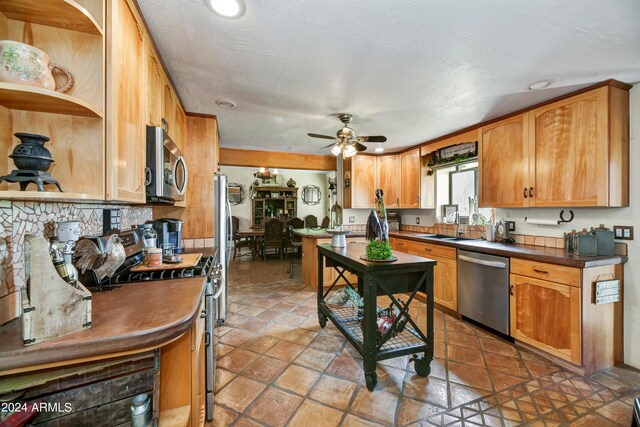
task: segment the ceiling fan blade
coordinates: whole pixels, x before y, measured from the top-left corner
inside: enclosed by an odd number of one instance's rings
[[[382,143],[387,141],[387,138],[384,136],[377,135],[379,136],[361,136],[357,139],[362,140],[362,142],[367,142]]]
[[[306,134],[311,137],[317,138],[328,139],[332,140],[337,139],[333,136],[323,135],[319,134],[311,133]]]
[[[332,147],[337,144],[335,143],[334,143],[321,147],[321,149],[324,149]]]
[[[354,148],[359,152],[361,152],[367,150],[367,147],[364,145],[357,142],[354,145],[353,143]]]

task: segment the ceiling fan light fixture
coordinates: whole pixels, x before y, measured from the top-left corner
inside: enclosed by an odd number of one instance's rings
[[[339,144],[335,144],[331,149],[332,155],[333,153],[336,157],[337,156],[341,153],[342,149],[342,143],[337,143]]]
[[[376,147],[374,151],[378,153],[380,153],[384,152],[384,148],[380,147],[377,148]]]
[[[205,2],[211,10],[212,10],[217,14],[222,17],[230,19],[235,19],[240,17],[244,15],[246,9],[243,0],[205,0]]]
[[[348,144],[344,150],[343,153],[343,157],[348,158],[354,156],[357,152],[356,148],[353,145],[349,144]]]

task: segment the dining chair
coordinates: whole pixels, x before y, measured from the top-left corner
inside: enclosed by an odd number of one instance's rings
[[[291,226],[293,230],[294,229],[300,229],[304,228],[304,222],[301,218],[293,217],[286,221],[285,226],[285,233],[287,237],[286,244],[286,251],[296,251],[296,247],[291,246],[290,244],[289,231]]]
[[[325,216],[322,221],[321,226],[323,228],[328,228],[330,224],[330,218],[327,216]]]
[[[267,249],[271,248],[275,249],[279,252],[281,260],[283,257],[284,244],[283,231],[283,221],[277,218],[267,218],[264,224],[264,236],[262,240],[262,247],[263,259],[266,259],[267,253]]]
[[[234,246],[233,253],[233,260],[235,261],[237,254],[238,250],[240,250],[240,258],[242,255],[242,248],[252,248],[253,242],[249,238],[240,236],[238,235],[239,227],[239,218],[235,216],[232,216],[232,237]]]
[[[314,215],[308,215],[304,217],[304,227],[306,228],[310,228],[317,227],[318,225],[317,217]]]
[[[290,224],[288,230],[288,245],[290,246],[291,250],[288,255],[289,259],[289,267],[287,271],[289,274],[289,278],[292,279],[293,277],[293,268],[298,265],[301,265],[301,262],[295,263],[294,265],[294,254],[302,252],[302,238],[292,233],[295,228],[294,226]]]

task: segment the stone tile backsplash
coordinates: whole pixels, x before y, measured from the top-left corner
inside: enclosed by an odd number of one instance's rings
[[[0,201],[0,279],[0,298],[19,289],[25,285],[24,257],[24,238],[26,234],[38,234],[48,238],[55,237],[55,223],[59,221],[67,221],[76,220],[81,222],[83,235],[89,235],[102,234],[103,209],[115,207],[113,205],[56,203],[24,202],[20,201]],[[142,223],[153,218],[152,207],[143,207],[116,206],[121,210],[121,228],[129,228],[134,225]],[[2,250],[2,241],[6,242],[6,251]]]

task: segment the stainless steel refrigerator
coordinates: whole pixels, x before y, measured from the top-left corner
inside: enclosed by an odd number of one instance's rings
[[[214,181],[214,210],[215,214],[214,219],[214,243],[218,250],[218,257],[220,285],[225,288],[218,299],[217,306],[217,320],[218,324],[223,324],[226,318],[227,310],[228,276],[228,269],[233,242],[232,233],[232,225],[230,205],[228,200],[227,193],[228,180],[226,175],[220,174],[215,174]]]
[[[214,240],[217,251],[213,276],[209,282],[206,291],[207,314],[208,312],[206,329],[207,333],[206,372],[206,418],[208,422],[213,419],[217,339],[214,330],[216,324],[220,325],[225,323],[227,309],[228,277],[228,269],[232,247],[232,232],[230,207],[227,197],[227,176],[215,174],[214,179]]]

